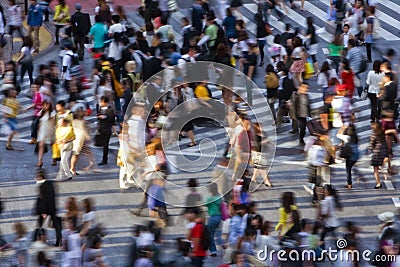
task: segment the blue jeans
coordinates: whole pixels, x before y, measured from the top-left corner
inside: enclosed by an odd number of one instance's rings
[[[207,226],[207,228],[210,233],[211,237],[211,243],[209,249],[211,254],[212,253],[216,253],[215,234],[216,230],[218,227],[221,221],[221,216],[219,215],[214,215],[210,217]]]

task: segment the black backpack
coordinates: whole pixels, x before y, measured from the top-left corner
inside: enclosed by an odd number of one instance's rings
[[[203,222],[199,222],[195,225],[201,224],[203,229],[201,238],[200,239],[200,246],[201,246],[203,250],[207,251],[209,248],[211,244],[211,235],[209,231]]]
[[[227,40],[225,32],[222,27],[217,24],[216,23],[217,28],[218,26],[217,37],[215,41],[214,48],[216,49],[220,43],[222,43],[226,45],[227,41]]]

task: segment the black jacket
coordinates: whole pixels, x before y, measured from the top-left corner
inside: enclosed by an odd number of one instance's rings
[[[99,115],[104,115],[108,116],[104,119],[102,119],[98,118],[98,131],[104,133],[111,133],[112,131],[112,126],[114,125],[115,119],[115,111],[113,107],[109,106],[105,112],[105,114],[102,114],[101,110]]]
[[[75,33],[79,36],[84,36],[88,34],[90,30],[91,26],[90,18],[89,14],[85,13],[77,12],[71,16],[71,22],[73,22],[75,27],[74,26]]]
[[[278,90],[278,99],[287,101],[290,100],[292,93],[296,91],[296,89],[294,85],[292,80],[287,76],[283,78],[282,85],[282,90]]]
[[[162,64],[162,60],[156,57],[151,57],[143,63],[143,71],[142,69],[143,77],[143,81],[145,81],[150,78],[154,75],[163,70]]]
[[[386,109],[384,108],[393,110],[394,108],[394,103],[397,97],[397,88],[395,83],[393,82],[392,82],[384,87],[384,92],[382,96],[382,108],[384,109]]]
[[[47,180],[39,186],[39,194],[36,205],[36,214],[39,215],[44,214],[51,215],[55,215],[56,211],[55,190],[53,183],[53,182]]]

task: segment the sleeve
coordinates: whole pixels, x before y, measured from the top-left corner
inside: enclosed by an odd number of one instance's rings
[[[228,220],[223,221],[222,228],[222,234],[229,234],[230,228],[230,223],[231,219],[226,219]]]
[[[68,67],[69,61],[70,56],[67,54],[65,54],[62,60],[62,66],[64,67]]]
[[[371,71],[369,71],[367,76],[366,83],[368,85],[370,85],[371,79]]]

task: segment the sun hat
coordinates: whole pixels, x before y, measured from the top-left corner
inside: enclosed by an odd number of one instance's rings
[[[380,221],[382,222],[389,223],[394,222],[395,218],[394,218],[395,216],[393,212],[384,212],[382,213],[377,216]]]

